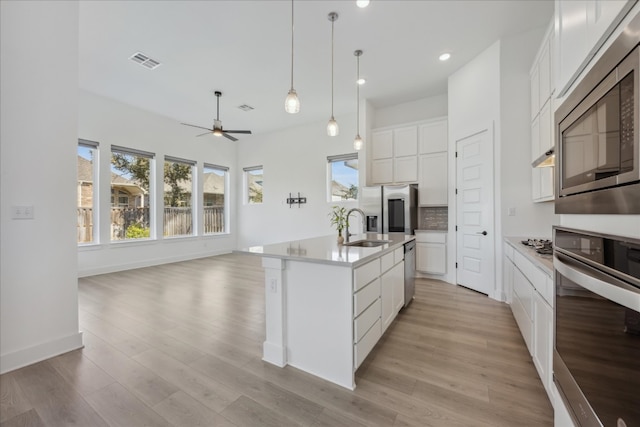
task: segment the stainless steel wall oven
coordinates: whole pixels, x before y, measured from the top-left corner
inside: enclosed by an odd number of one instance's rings
[[[599,426],[624,427],[640,426],[640,240],[606,235],[560,227],[554,227],[555,306],[555,338],[553,364],[554,381],[574,421],[581,427]]]
[[[640,47],[640,16],[637,16],[607,50],[557,110],[555,115],[556,129],[556,213],[599,214],[640,214],[640,153],[639,149]]]

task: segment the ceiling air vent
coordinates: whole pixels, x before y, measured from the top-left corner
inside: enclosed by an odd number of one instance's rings
[[[238,106],[239,109],[246,112],[250,111],[254,109],[255,108],[245,104],[242,105]]]
[[[150,58],[146,55],[140,52],[136,52],[138,53],[133,54],[129,59],[137,63],[146,68],[150,69],[154,69],[161,65],[160,62]]]

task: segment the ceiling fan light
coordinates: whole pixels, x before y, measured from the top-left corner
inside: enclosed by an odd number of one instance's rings
[[[221,137],[223,134],[222,130],[218,128],[215,128],[213,132],[213,135],[219,137]]]
[[[288,93],[285,102],[285,110],[287,113],[294,114],[298,113],[300,110],[300,102],[296,92],[292,87]]]
[[[338,124],[333,116],[332,116],[328,123],[327,128],[327,132],[329,136],[334,137],[332,136],[337,136],[339,133],[339,129]]]
[[[362,149],[364,144],[364,142],[360,135],[359,134],[355,137],[353,146],[356,151],[358,151]]]

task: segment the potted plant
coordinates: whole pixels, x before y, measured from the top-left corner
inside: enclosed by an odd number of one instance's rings
[[[335,225],[338,232],[338,244],[343,244],[344,238],[342,235],[342,230],[348,226],[347,211],[345,207],[333,206],[332,211],[329,215],[331,225]]]

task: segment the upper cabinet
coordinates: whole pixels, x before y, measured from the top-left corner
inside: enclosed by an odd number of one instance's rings
[[[555,87],[553,83],[554,67],[553,55],[554,49],[554,32],[550,26],[544,38],[530,72],[531,106],[531,158],[532,162],[549,150],[554,147],[553,122],[553,96],[555,92]],[[554,200],[554,192],[553,179],[554,167],[532,168],[532,199],[536,202]]]
[[[419,160],[418,201],[419,206],[446,206],[448,203],[448,161],[447,151],[448,141],[448,122],[446,118],[441,118],[419,126],[420,151]]]
[[[617,25],[636,2],[636,0],[561,0],[555,2],[555,23],[557,68],[556,81],[556,87],[562,96],[583,70]]]
[[[418,179],[418,129],[416,125],[373,130],[371,141],[371,164],[370,185],[416,183]]]
[[[443,118],[419,125],[420,154],[425,154],[441,152],[447,152],[448,139],[447,118]]]

